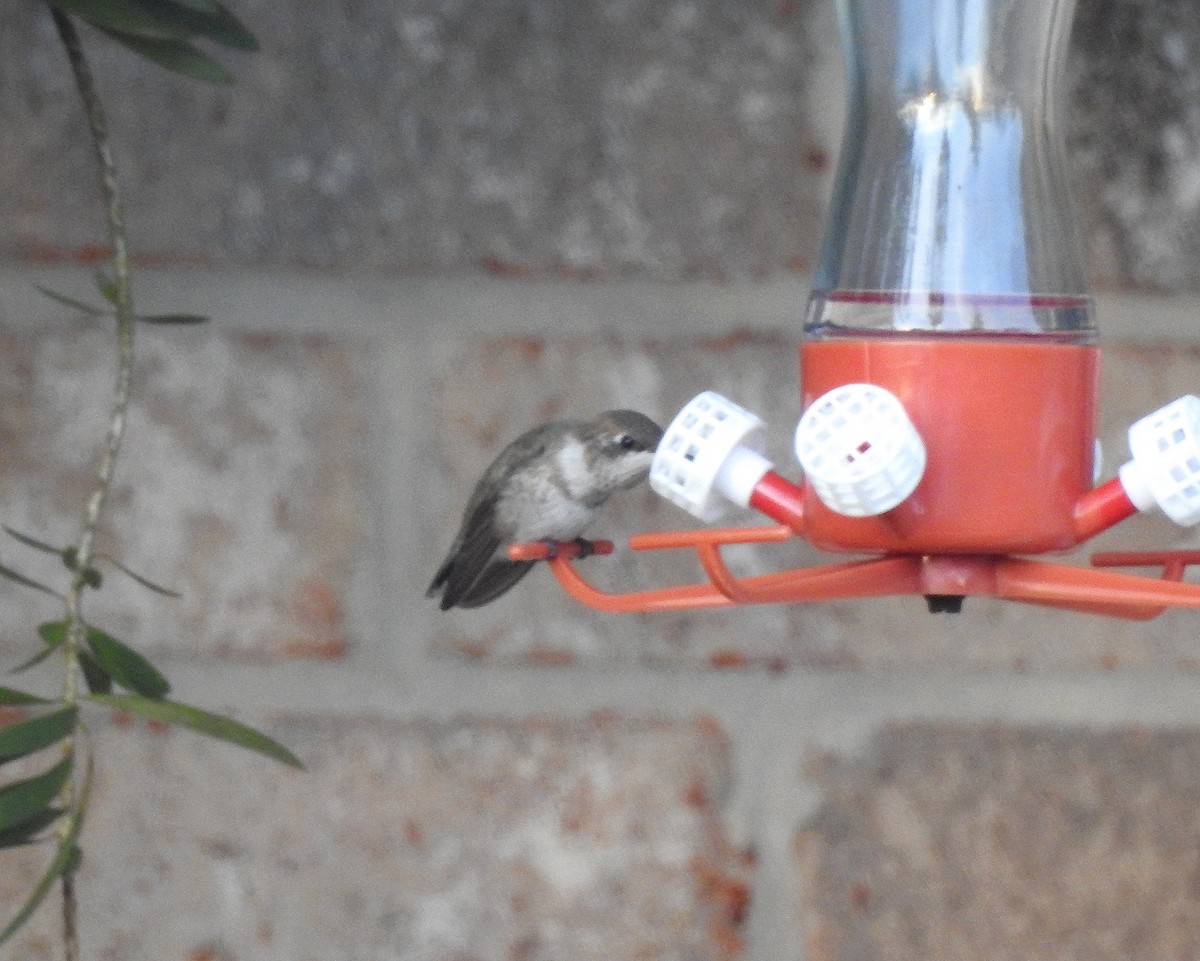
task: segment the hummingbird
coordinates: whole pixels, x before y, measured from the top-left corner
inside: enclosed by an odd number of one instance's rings
[[[608,410],[591,421],[567,420],[550,422],[525,432],[501,451],[478,482],[468,502],[458,534],[425,595],[440,595],[440,609],[476,608],[494,600],[514,586],[536,562],[509,560],[506,548],[517,542],[578,540],[614,492],[636,486],[648,476],[653,455],[664,431],[651,419],[636,410]]]

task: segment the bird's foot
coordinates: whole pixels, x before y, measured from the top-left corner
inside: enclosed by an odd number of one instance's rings
[[[561,557],[568,559],[575,559],[598,555],[610,554],[613,550],[613,542],[605,540],[593,541],[582,538],[564,541],[548,538],[540,540],[509,545],[508,553],[509,559],[517,562],[548,561]]]

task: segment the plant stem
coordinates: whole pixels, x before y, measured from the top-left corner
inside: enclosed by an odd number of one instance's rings
[[[133,373],[135,320],[133,307],[130,270],[122,204],[115,166],[108,139],[106,119],[74,26],[66,15],[55,9],[52,13],[68,54],[85,110],[95,150],[105,206],[116,292],[115,301],[118,347],[118,368],[106,441],[96,469],[96,485],[86,505],[77,553],[73,588],[80,594],[84,585],[84,574],[94,555],[92,544],[104,504],[110,491],[115,464],[124,434]]]
[[[95,485],[86,503],[76,550],[76,564],[65,604],[69,628],[64,648],[63,704],[74,706],[78,697],[78,656],[84,637],[82,606],[85,577],[94,553],[93,540],[112,485],[115,466],[125,430],[133,373],[135,324],[123,207],[107,130],[106,118],[77,32],[69,16],[52,7],[51,14],[69,60],[91,134],[105,207],[116,293],[115,303],[118,349],[118,362],[107,434],[96,468]],[[76,924],[77,910],[72,870],[66,871],[62,877],[64,958],[68,961],[77,961],[79,952]],[[65,808],[72,810],[77,800],[73,780],[67,781],[61,800]],[[74,752],[75,737],[67,740],[64,751]]]
[[[79,944],[77,926],[77,901],[75,893],[74,871],[65,871],[61,879],[63,902],[63,945],[65,961],[76,961],[79,957]]]

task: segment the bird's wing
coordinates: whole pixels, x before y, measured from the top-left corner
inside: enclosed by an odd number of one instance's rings
[[[492,514],[495,505],[485,501],[477,504],[474,510],[466,519],[454,547],[434,578],[429,590],[430,595],[442,591],[440,606],[443,611],[453,607],[477,607],[495,598],[513,585],[525,574],[533,562],[512,562],[503,557],[502,549],[507,547],[497,535]]]
[[[494,514],[495,504],[489,498],[506,477],[510,477],[528,463],[543,455],[550,438],[563,430],[563,424],[550,423],[531,430],[506,447],[490,465],[469,499],[459,531],[447,556],[438,570],[427,592],[427,597],[442,592],[440,607],[445,610],[455,606],[476,607],[494,599],[515,584],[528,570],[533,562],[514,562],[496,554],[502,546],[496,527]]]
[[[467,527],[483,499],[502,485],[505,479],[519,473],[531,462],[543,457],[549,444],[556,435],[562,434],[567,425],[563,422],[552,422],[529,430],[503,449],[487,469],[471,495],[464,514],[463,531]]]
[[[457,600],[457,606],[461,608],[475,608],[491,602],[514,586],[533,566],[534,562],[526,561],[519,562],[498,559],[487,565],[472,584],[468,592]],[[445,596],[441,603],[445,604]]]

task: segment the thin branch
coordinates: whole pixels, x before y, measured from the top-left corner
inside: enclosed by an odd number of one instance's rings
[[[80,956],[77,922],[77,900],[75,890],[75,879],[73,870],[69,869],[63,873],[61,880],[63,903],[63,938],[64,958],[68,961],[74,961]]]
[[[80,570],[89,566],[93,553],[92,543],[102,510],[111,488],[113,473],[124,433],[132,382],[135,321],[123,208],[103,110],[76,31],[70,19],[59,10],[53,9],[52,14],[69,57],[90,129],[100,175],[100,185],[104,197],[116,288],[115,307],[118,342],[118,368],[108,431],[96,472],[97,483],[86,505],[77,556]],[[81,591],[84,585],[81,573],[76,579],[76,587]]]
[[[108,430],[96,468],[95,485],[85,505],[76,551],[77,563],[66,599],[68,634],[64,649],[63,704],[75,705],[78,695],[78,657],[85,631],[82,615],[82,599],[94,550],[93,541],[112,485],[116,461],[124,435],[133,374],[135,320],[122,200],[107,131],[107,121],[77,32],[70,18],[56,7],[50,11],[67,54],[87,120],[96,157],[101,191],[104,199],[116,292],[114,303],[117,329],[118,359]],[[62,877],[63,913],[63,941],[65,961],[77,961],[79,954],[73,868],[67,868]],[[68,781],[62,799],[64,807],[72,809],[78,801],[73,781]],[[74,736],[64,744],[64,752],[74,752]],[[66,843],[66,837],[59,837],[60,844]]]

